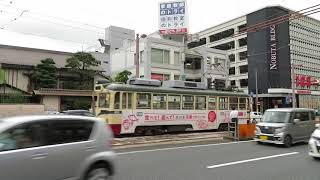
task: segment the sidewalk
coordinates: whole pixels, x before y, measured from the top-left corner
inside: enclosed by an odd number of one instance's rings
[[[116,149],[120,149],[136,147],[151,146],[157,145],[172,144],[179,144],[193,142],[210,141],[215,140],[219,142],[225,141],[224,140],[224,138],[227,134],[227,132],[198,132],[194,133],[172,134],[159,135],[155,136],[150,136],[130,137],[118,138],[114,138],[113,143],[113,148]]]

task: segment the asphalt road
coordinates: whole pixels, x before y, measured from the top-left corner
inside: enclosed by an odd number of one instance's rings
[[[194,144],[179,146],[173,145],[166,147],[163,146],[159,147],[124,150],[118,152],[118,173],[113,180],[320,180],[320,161],[312,158],[307,155],[307,144],[299,144],[287,149],[280,146],[270,145],[258,145],[254,142],[228,143],[219,144],[204,144],[200,145]]]

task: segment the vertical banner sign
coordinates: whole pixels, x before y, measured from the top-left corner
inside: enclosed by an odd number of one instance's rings
[[[270,48],[270,70],[276,70],[278,69],[277,56],[277,47],[276,40],[277,42],[276,35],[276,27],[275,25],[271,25],[270,28],[270,43],[271,41]]]
[[[160,2],[159,5],[159,31],[161,35],[172,34],[187,34],[188,32],[188,19],[187,8],[187,4],[185,0],[176,0],[178,1],[164,2]]]

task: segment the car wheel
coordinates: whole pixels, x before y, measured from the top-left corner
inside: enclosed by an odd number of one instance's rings
[[[260,145],[264,144],[264,143],[260,141],[255,141],[258,142],[256,143]]]
[[[314,157],[314,156],[312,157],[316,160],[320,160],[320,158],[318,157]]]
[[[111,178],[109,170],[104,166],[106,165],[101,164],[100,166],[99,164],[94,166],[88,171],[88,172],[86,176],[85,180],[110,180]]]
[[[292,146],[292,140],[291,136],[287,135],[288,136],[285,136],[284,141],[284,145],[287,149],[288,148]]]

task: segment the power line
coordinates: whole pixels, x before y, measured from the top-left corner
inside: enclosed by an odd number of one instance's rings
[[[86,23],[79,21],[72,20],[64,18],[48,15],[46,15],[46,14],[33,11],[29,10],[29,13],[32,14],[37,15],[42,17],[45,16],[49,18],[51,18],[63,21],[67,21],[69,22],[81,24],[81,25],[91,27],[98,29],[104,29],[106,28],[102,27]],[[10,6],[9,8],[21,11],[25,9],[23,9]],[[6,4],[0,3],[0,5],[5,6],[6,6]]]
[[[60,25],[68,27],[72,29],[81,29],[85,31],[93,32],[101,35],[102,34],[104,33],[102,32],[101,32],[89,29],[83,28],[78,26],[74,26],[61,23],[53,22],[55,21],[46,20],[39,18],[24,16],[24,18],[27,18],[35,20],[39,20],[43,22],[52,23],[50,24]],[[15,15],[15,13],[10,12],[6,11],[2,11],[2,13],[6,13],[8,14]],[[22,12],[27,12],[29,13],[30,11],[25,10]],[[11,22],[7,23],[8,24],[14,21],[9,21]],[[15,21],[18,19],[13,20]]]
[[[19,15],[13,19],[6,23],[0,26],[0,29],[4,29],[5,27],[6,26],[11,23],[18,20],[18,19],[22,17],[24,13],[28,12],[29,11],[25,10],[21,12],[20,15]],[[1,11],[1,13],[3,12],[5,11]]]
[[[260,30],[264,29],[270,26],[271,25],[277,25],[282,23],[288,21],[300,18],[304,16],[306,16],[314,14],[320,12],[318,11],[314,11],[320,8],[316,8],[314,7],[316,7],[320,6],[320,4],[318,4],[301,10],[296,12],[289,12],[288,14],[284,15],[268,20],[260,22],[251,26],[246,27],[243,31],[239,31],[238,33],[234,34],[234,37],[239,36],[246,33],[252,32],[256,32]],[[308,10],[307,12],[304,10]],[[307,9],[313,9],[309,10]],[[301,12],[303,11],[305,11],[305,12]]]
[[[271,53],[271,51],[264,51],[266,52],[252,54],[248,55],[250,54],[247,55],[248,57],[253,56],[265,55]],[[278,48],[276,48],[276,51],[290,46],[290,44],[287,45],[283,46],[282,46]]]
[[[22,32],[9,30],[5,29],[1,29],[1,30],[10,32],[14,32],[26,35],[30,35],[40,37],[51,39],[61,41],[67,42],[71,43],[69,42],[80,44],[91,45],[87,42],[79,42],[70,40],[66,40],[54,38],[45,36],[41,36],[37,34],[29,33]]]

